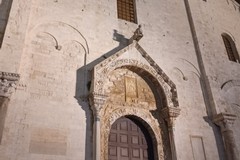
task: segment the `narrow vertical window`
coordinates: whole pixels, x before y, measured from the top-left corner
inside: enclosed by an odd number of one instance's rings
[[[136,0],[117,0],[117,6],[118,18],[121,19],[125,20],[130,22],[137,23],[136,16],[135,1]]]
[[[230,61],[237,62],[239,63],[239,56],[234,42],[231,37],[227,34],[223,33],[225,34],[222,34],[222,38],[224,42],[228,57]]]
[[[9,14],[12,4],[12,0],[0,0],[0,49],[2,44],[2,43],[5,32],[5,31],[7,24],[9,16]]]

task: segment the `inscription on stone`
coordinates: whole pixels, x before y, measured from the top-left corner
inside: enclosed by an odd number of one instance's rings
[[[29,152],[32,153],[37,154],[56,155],[66,155],[67,145],[67,139],[66,132],[64,131],[60,131],[55,129],[43,128],[37,128],[32,131],[30,144],[29,148]]]

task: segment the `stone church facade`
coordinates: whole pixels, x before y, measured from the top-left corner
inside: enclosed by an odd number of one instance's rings
[[[240,142],[240,42],[240,0],[232,0],[100,0],[0,0],[0,160],[240,160]]]

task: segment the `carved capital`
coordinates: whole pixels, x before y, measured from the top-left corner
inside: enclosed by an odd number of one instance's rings
[[[164,121],[167,121],[168,125],[169,128],[173,128],[174,127],[176,118],[180,115],[180,108],[172,107],[166,107],[162,109],[161,112],[162,117],[166,120]]]
[[[221,113],[217,115],[216,115],[213,120],[215,124],[218,124],[216,125],[220,126],[222,132],[227,130],[231,130],[232,124],[233,126],[235,119],[236,121],[237,116],[233,114],[225,113]]]
[[[0,96],[9,98],[14,90],[16,89],[17,82],[18,82],[20,77],[19,74],[11,73],[4,72],[0,72]]]
[[[107,98],[107,96],[106,95],[93,92],[93,93],[90,94],[89,99],[91,107],[91,110],[92,108],[94,114],[96,118],[99,118],[99,115],[100,111],[105,103],[105,102]]]

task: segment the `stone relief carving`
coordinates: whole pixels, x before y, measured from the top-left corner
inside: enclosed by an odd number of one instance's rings
[[[141,25],[138,25],[138,27],[135,31],[133,36],[132,39],[138,41],[143,37],[143,32],[141,28]]]
[[[107,96],[102,94],[97,93],[93,93],[90,95],[90,99],[89,103],[90,101],[91,108],[95,117],[98,118],[100,118],[101,115],[100,114],[101,111],[103,106],[104,105],[107,98]]]
[[[10,97],[10,96],[15,89],[16,89],[17,83],[18,82],[20,77],[19,74],[11,73],[4,72],[0,72],[0,96],[6,97]]]
[[[125,100],[128,101],[132,101],[132,99],[137,98],[138,94],[137,96],[137,85],[136,78],[130,77],[125,76]]]
[[[154,132],[150,133],[156,146],[155,150],[155,154],[161,159],[170,159],[170,148],[167,127],[164,126],[163,118],[159,116],[153,116],[158,114],[155,99],[151,90],[146,82],[137,74],[127,68],[122,67],[110,72],[108,76],[104,82],[103,93],[107,93],[108,97],[101,98],[102,96],[98,94],[95,94],[98,98],[90,98],[98,102],[94,102],[100,106],[95,106],[95,113],[97,109],[98,115],[96,115],[101,121],[101,159],[108,159],[108,138],[111,127],[112,124],[119,118],[126,115],[134,115],[141,118],[145,120],[149,127],[148,129]],[[142,93],[148,97],[146,98],[140,97]],[[153,103],[147,103],[150,99]],[[101,99],[99,102],[99,97]],[[130,98],[130,100],[125,98]],[[158,159],[157,157],[154,159]]]
[[[168,80],[166,80],[166,76],[163,77],[159,75],[156,71],[149,66],[147,65],[132,59],[120,59],[110,64],[108,68],[101,69],[98,73],[97,72],[95,77],[98,77],[95,79],[99,79],[94,87],[95,87],[95,90],[100,93],[103,92],[104,92],[104,85],[105,83],[103,82],[105,79],[114,69],[123,67],[127,68],[127,66],[131,66],[130,69],[135,69],[133,68],[134,66],[137,71],[135,72],[146,72],[150,73],[149,78],[149,79],[154,78],[156,78],[158,82],[154,82],[157,83],[159,83],[161,85],[159,86],[163,88],[163,91],[166,96],[167,101],[169,106],[174,107],[174,106],[177,107],[178,105],[177,95],[176,88],[174,87],[171,88],[166,82],[171,82]]]
[[[169,128],[164,121],[164,118],[172,128],[175,118],[180,114],[180,110],[178,107],[178,103],[176,86],[163,71],[146,52],[135,40],[131,44],[103,61],[94,67],[93,72],[90,94],[90,101],[93,112],[98,114],[94,116],[99,119],[101,124],[100,127],[101,136],[100,141],[101,147],[95,149],[100,149],[101,155],[101,159],[108,159],[108,138],[111,127],[115,120],[123,116],[132,115],[132,116],[141,117],[142,121],[148,125],[148,129],[152,137],[156,147],[155,152],[158,157],[154,159],[171,159],[171,148],[170,138],[172,139],[175,137],[169,137]],[[139,88],[137,75],[138,76],[145,80],[143,80],[150,89],[152,96],[150,99],[154,99],[153,107],[149,107],[152,105],[143,105],[147,100],[143,98],[143,104],[139,99],[138,90]],[[143,60],[120,58],[124,53],[135,48],[142,56]],[[119,77],[115,76],[119,73]],[[164,107],[167,110],[163,111]],[[133,76],[135,73],[137,76]],[[160,110],[162,113],[160,116]]]
[[[104,92],[111,96],[109,97],[108,102],[109,103],[117,105],[136,107],[145,108],[150,110],[154,110],[157,109],[156,106],[156,102],[154,96],[151,89],[145,81],[140,76],[133,72],[127,69],[121,68],[114,70],[109,76],[109,78],[105,81]]]
[[[98,83],[93,83],[94,87],[94,90],[100,93],[103,92],[104,83],[105,77],[106,77],[114,70],[118,68],[126,67],[127,66],[131,66],[130,69],[134,69],[132,68],[135,67],[136,72],[142,72],[144,71],[149,73],[152,77],[156,78],[161,87],[162,87],[167,99],[168,105],[169,106],[178,107],[178,101],[177,97],[176,86],[168,77],[162,70],[138,43],[132,43],[132,44],[118,52],[114,55],[105,60],[99,64],[94,68],[94,81],[99,82],[103,82],[102,85]],[[140,52],[143,57],[147,60],[149,64],[145,64],[136,60],[132,59],[119,59],[117,60],[118,57],[125,52],[126,52],[126,50],[134,48],[134,47]]]

